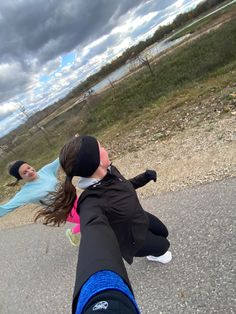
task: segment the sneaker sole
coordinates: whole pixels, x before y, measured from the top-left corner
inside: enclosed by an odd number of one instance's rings
[[[70,237],[70,235],[68,231],[66,229],[66,235],[69,240],[70,244],[75,247],[77,247],[79,244],[80,243],[76,244],[74,243]]]
[[[160,263],[165,264],[169,263],[172,259],[172,255],[171,254],[167,260],[167,258],[164,260],[159,260],[158,257],[147,256],[147,258],[146,256],[147,260],[155,262],[159,262]]]

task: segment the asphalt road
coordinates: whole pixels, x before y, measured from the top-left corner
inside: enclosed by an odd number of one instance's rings
[[[235,278],[236,242],[235,222],[236,210],[236,178],[208,184],[178,192],[162,194],[158,197],[148,199],[142,202],[144,208],[157,215],[168,227],[170,234],[171,250],[174,258],[170,263],[165,265],[148,261],[144,258],[136,258],[131,266],[127,265],[129,276],[133,286],[137,301],[143,314],[215,313],[220,314],[236,313],[236,282]],[[70,246],[65,236],[65,231],[68,226],[57,228],[52,228],[38,224],[0,231],[0,314],[65,314],[70,313],[72,295],[77,258],[77,249]]]

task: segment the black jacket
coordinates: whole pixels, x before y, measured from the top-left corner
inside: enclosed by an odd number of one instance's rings
[[[83,218],[87,211],[96,213],[96,208],[102,209],[108,220],[117,238],[123,259],[124,258],[130,265],[133,261],[135,254],[143,245],[148,227],[148,218],[138,199],[135,189],[144,185],[150,181],[149,177],[144,173],[137,176],[130,180],[126,180],[113,165],[110,170],[104,178],[98,183],[89,187],[80,195],[78,203],[78,213],[81,219],[81,233],[83,236],[84,222],[87,220]]]

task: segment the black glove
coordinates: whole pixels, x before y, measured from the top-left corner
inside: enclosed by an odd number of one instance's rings
[[[155,183],[157,179],[157,174],[155,170],[146,170],[145,174],[146,176],[149,180],[153,180]]]

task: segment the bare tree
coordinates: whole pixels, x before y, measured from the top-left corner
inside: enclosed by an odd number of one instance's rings
[[[115,88],[115,86],[111,79],[109,77],[108,80],[110,84],[113,89]]]
[[[147,66],[152,76],[156,76],[155,75],[150,63],[151,54],[149,54],[146,50],[145,54],[144,52],[137,56],[132,56],[133,54],[131,56],[131,57],[128,62],[130,66],[130,72],[135,71],[141,64],[141,66],[143,65]]]
[[[156,76],[155,75],[153,71],[147,55],[143,56],[138,56],[138,61],[139,59],[140,63],[148,67],[149,70],[152,76]]]
[[[39,131],[41,131],[44,135],[44,137],[48,144],[51,145],[50,138],[49,140],[49,135],[48,133],[43,126],[41,126],[36,123],[35,126],[38,130]],[[25,105],[19,104],[19,109],[24,116],[28,119],[30,118],[30,116],[27,112],[25,107],[23,106]]]

